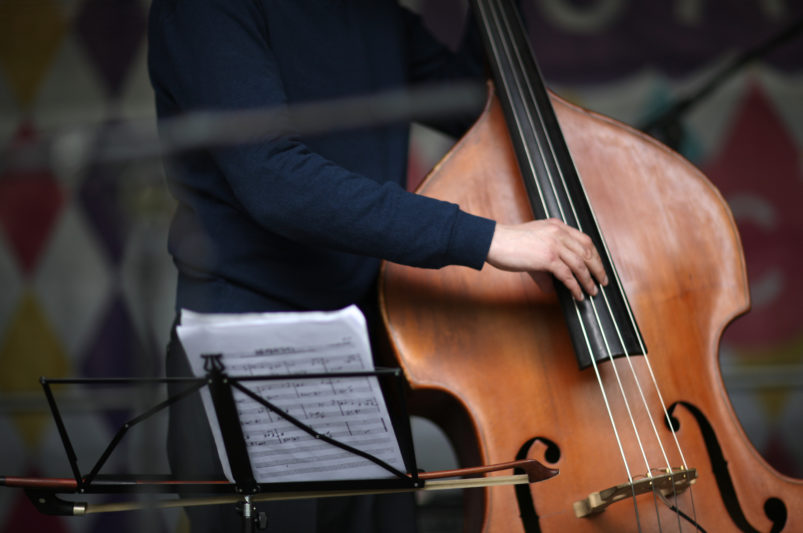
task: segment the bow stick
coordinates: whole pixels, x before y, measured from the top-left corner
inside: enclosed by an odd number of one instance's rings
[[[395,493],[402,492],[448,490],[532,483],[551,478],[558,474],[558,470],[547,468],[536,460],[526,459],[492,465],[419,473],[418,478],[425,481],[424,486],[380,489],[371,489],[270,492],[250,495],[252,502]],[[242,502],[243,496],[234,494],[208,497],[142,502],[122,502],[103,504],[89,504],[85,502],[67,502],[56,497],[55,493],[75,493],[78,489],[77,480],[69,478],[39,478],[0,476],[0,486],[25,489],[38,511],[46,514],[79,515],[138,510],[146,508],[162,509],[233,503]],[[182,488],[229,490],[234,491],[236,485],[226,480],[181,481],[177,480],[124,480],[96,479],[87,492],[100,493],[105,489],[116,492],[127,489],[140,491],[149,488],[155,492],[175,492]],[[523,470],[524,474],[461,479],[445,479],[466,476],[474,476],[509,469]]]

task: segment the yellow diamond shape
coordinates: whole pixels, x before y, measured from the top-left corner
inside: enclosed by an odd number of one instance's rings
[[[63,39],[67,24],[60,7],[54,0],[0,0],[0,65],[21,107],[29,108],[35,96],[40,83]]]
[[[3,370],[0,374],[0,389],[4,394],[8,394],[43,391],[38,379],[42,376],[53,378],[67,376],[70,371],[70,364],[63,347],[30,291],[25,292],[16,313],[10,322],[0,345],[0,366]],[[32,448],[37,444],[45,427],[53,422],[49,414],[35,412],[18,414],[12,417],[27,445]]]

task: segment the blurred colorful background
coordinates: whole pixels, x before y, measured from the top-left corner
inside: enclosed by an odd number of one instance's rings
[[[100,164],[92,159],[108,128],[132,119],[153,129],[153,100],[145,65],[148,0],[0,0],[0,193],[0,475],[69,475],[66,458],[39,385],[39,377],[153,376],[161,373],[163,352],[173,315],[174,270],[166,251],[166,231],[173,204],[165,188],[160,160],[150,159]],[[729,202],[741,233],[751,287],[752,310],[725,331],[720,358],[723,377],[739,420],[760,454],[781,473],[803,478],[803,313],[799,308],[803,295],[803,203],[803,31],[737,70],[661,130],[653,130],[704,171]],[[628,0],[523,0],[523,12],[548,86],[575,103],[641,128],[683,96],[693,95],[741,53],[781,33],[803,15],[803,4],[792,0],[666,0],[655,2]],[[63,392],[64,413],[84,471],[89,469],[124,419],[153,401],[153,395],[130,390],[69,390]],[[72,532],[179,531],[186,527],[180,512],[116,514],[73,518],[48,517],[37,513],[20,491],[0,488],[0,533],[30,531]],[[130,443],[111,456],[109,469],[164,471],[164,422],[154,421],[131,430]],[[447,44],[458,42],[466,10],[463,0],[407,0]],[[46,164],[8,165],[18,145],[79,127],[91,128],[96,143],[72,146],[67,134]],[[417,125],[413,131],[410,182],[416,184],[454,141]],[[450,461],[448,447],[425,421],[415,421],[421,463]]]

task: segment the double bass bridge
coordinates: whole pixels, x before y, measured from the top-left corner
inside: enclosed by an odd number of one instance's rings
[[[655,476],[650,473],[644,478],[611,487],[598,492],[591,493],[587,498],[574,502],[573,506],[576,518],[582,518],[603,512],[608,506],[615,502],[649,492],[655,492],[665,499],[683,492],[691,486],[697,479],[697,473],[696,468],[689,468],[679,467],[669,470],[663,474]]]

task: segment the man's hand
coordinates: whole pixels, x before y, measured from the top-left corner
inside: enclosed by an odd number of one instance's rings
[[[499,269],[516,272],[529,272],[540,285],[539,274],[545,272],[551,273],[568,288],[575,299],[580,300],[584,298],[583,289],[592,296],[597,293],[596,281],[605,286],[608,281],[599,255],[589,236],[556,219],[530,221],[516,225],[507,225],[497,224],[486,261]]]

